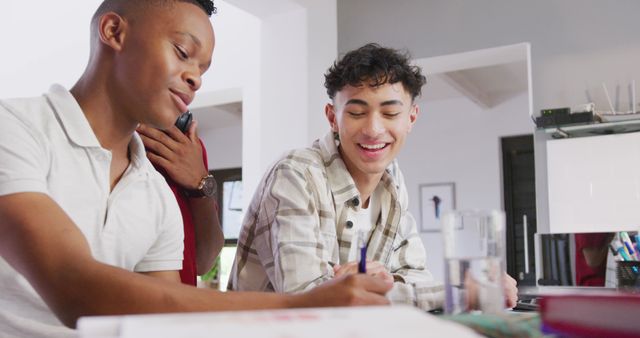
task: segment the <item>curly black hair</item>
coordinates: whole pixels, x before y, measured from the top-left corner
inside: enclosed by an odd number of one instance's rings
[[[210,16],[217,13],[217,9],[214,4],[215,3],[211,0],[191,0],[193,1],[188,1],[186,2],[191,2],[196,4],[200,7],[206,12],[208,16]]]
[[[412,100],[420,95],[422,86],[426,83],[426,77],[422,75],[420,67],[410,64],[410,54],[395,49],[383,47],[375,43],[369,43],[355,50],[349,52],[331,66],[325,74],[325,86],[328,96],[333,100],[337,92],[343,89],[346,85],[359,86],[365,83],[373,88],[388,83],[392,84],[401,82],[406,90],[411,94]]]

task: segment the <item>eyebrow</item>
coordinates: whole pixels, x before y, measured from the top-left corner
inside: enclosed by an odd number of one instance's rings
[[[369,106],[369,105],[366,101],[358,99],[349,99],[345,104],[345,105],[354,104],[365,106]],[[388,101],[383,101],[380,105],[380,106],[397,105],[403,105],[403,102],[399,100],[386,100]]]
[[[186,32],[177,31],[174,33],[189,37],[198,47],[201,47],[202,45],[200,39],[194,35],[190,33]]]
[[[187,32],[183,32],[177,31],[174,33],[181,35],[189,37],[199,49],[200,48],[202,47],[202,44],[199,38],[192,34]],[[209,68],[211,64],[211,60],[209,60],[209,61],[205,63],[200,65],[199,67],[203,73]]]

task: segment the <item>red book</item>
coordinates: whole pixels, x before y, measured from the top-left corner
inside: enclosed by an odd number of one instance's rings
[[[543,297],[540,301],[540,313],[543,332],[560,334],[564,337],[612,337],[621,338],[640,337],[640,294],[634,294],[613,292],[609,293],[597,293],[566,295],[552,295]]]

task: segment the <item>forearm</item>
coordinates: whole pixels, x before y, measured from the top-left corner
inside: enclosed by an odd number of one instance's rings
[[[196,255],[197,273],[201,275],[209,271],[224,244],[224,236],[220,225],[219,216],[219,209],[215,197],[209,198],[192,198],[188,200],[194,226],[196,243]]]
[[[72,327],[80,316],[93,315],[110,315],[177,312],[229,311],[297,307],[302,306],[304,301],[298,297],[273,293],[264,293],[252,292],[236,293],[232,292],[224,293],[211,289],[201,289],[178,283],[173,283],[158,279],[128,272],[114,267],[94,262],[91,267],[90,272],[80,273],[69,276],[66,282],[72,285],[91,285],[91,288],[83,288],[67,300],[65,324]]]
[[[444,289],[442,283],[435,281],[429,272],[422,270],[403,269],[399,273],[393,274],[396,280],[391,291],[387,294],[387,298],[393,303],[401,303],[413,305],[425,310],[430,310],[443,307],[444,298]]]
[[[419,307],[425,310],[429,310],[442,307],[444,300],[444,291],[442,283],[434,280],[433,276],[426,267],[426,260],[425,249],[421,240],[416,230],[415,223],[411,217],[408,217],[406,225],[406,235],[402,234],[402,240],[398,239],[398,244],[394,246],[391,256],[391,267],[390,271],[394,277],[395,282],[392,291],[388,294],[388,298],[395,303],[408,303]]]
[[[69,327],[74,327],[79,317],[89,315],[109,315],[165,312],[239,310],[304,306],[308,300],[304,297],[261,293],[222,293],[212,290],[200,289],[134,273],[98,262],[93,258],[84,236],[63,211],[47,195],[30,193],[0,198],[0,254],[9,264],[26,278],[60,320]],[[27,205],[30,212],[24,211]]]

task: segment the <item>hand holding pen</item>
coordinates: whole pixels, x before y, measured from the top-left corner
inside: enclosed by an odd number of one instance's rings
[[[376,261],[366,260],[366,252],[367,248],[364,233],[361,237],[363,242],[356,242],[357,246],[357,253],[358,259],[355,261],[346,263],[341,265],[337,264],[333,266],[334,272],[334,277],[338,277],[347,274],[365,273],[369,275],[378,277],[384,280],[392,283],[394,281],[393,277],[382,263]]]
[[[367,242],[365,238],[365,233],[362,231],[358,231],[357,236],[357,242],[359,254],[358,273],[366,273],[367,271],[366,265],[367,257]]]

